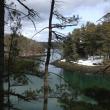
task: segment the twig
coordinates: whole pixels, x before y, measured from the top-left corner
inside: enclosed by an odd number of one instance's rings
[[[25,101],[26,101],[30,102],[28,98],[24,96],[17,93],[10,91],[8,94],[8,91],[5,91],[4,94],[7,95],[9,94],[17,97]]]
[[[39,14],[35,11],[32,9],[31,9],[28,7],[23,3],[19,0],[17,0],[20,4],[28,10],[28,14],[32,16],[33,18],[36,14],[39,18]]]
[[[32,36],[31,39],[44,30],[48,28],[49,27],[45,27],[39,31]]]
[[[109,67],[110,69],[110,64],[106,66],[102,71],[104,73]]]
[[[26,17],[32,22],[35,29],[36,31],[36,26],[33,20],[29,14],[30,13],[26,14],[23,12],[17,9],[17,10],[13,8],[12,8],[5,4],[5,8],[8,9],[9,12],[9,9],[13,11],[16,11],[22,14],[23,15],[25,16],[21,17],[21,19],[25,18]]]

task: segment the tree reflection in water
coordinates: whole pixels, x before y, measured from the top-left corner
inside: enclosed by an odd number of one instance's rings
[[[97,104],[87,103],[86,101],[82,100],[78,100],[78,96],[77,97],[77,99],[74,97],[72,93],[64,92],[60,98],[58,98],[58,102],[59,102],[61,107],[65,110],[110,110],[110,91],[102,88],[89,88],[87,89],[86,89],[80,93],[81,94],[82,94],[88,97],[89,98],[90,98],[97,102]],[[78,94],[76,95],[80,95]]]
[[[64,71],[64,78],[66,78],[66,80],[70,81],[67,85],[67,81],[66,84],[59,85],[61,86],[59,87],[57,85],[57,90],[58,92],[58,87],[60,90],[60,96],[62,96],[58,98],[58,102],[59,102],[61,107],[65,110],[110,110],[110,91],[109,86],[107,89],[107,85],[109,85],[109,76],[108,78],[104,77],[103,78],[101,82],[101,76],[99,77],[93,76],[89,76],[88,78],[86,78],[85,77],[87,76],[85,76],[83,76],[83,82],[82,80],[81,82],[83,83],[84,80],[84,83],[85,85],[85,82],[88,83],[88,79],[89,78],[90,82],[91,80],[92,85],[84,86],[83,84],[80,84],[81,77],[81,74],[80,76],[79,74],[80,78],[75,78],[77,79],[71,77],[72,80],[70,80],[70,76],[68,79],[67,76],[67,70],[66,73]],[[99,83],[95,83],[97,84],[95,85],[93,85],[95,80],[98,81],[99,78],[101,83],[102,81],[102,85],[97,85]],[[78,85],[83,85],[84,87],[83,88]],[[81,98],[83,97],[82,96],[86,98],[85,100]],[[103,83],[103,82],[105,82],[105,87]],[[74,74],[73,77],[76,77]],[[86,81],[86,80],[85,79],[87,79],[87,82]],[[92,79],[90,78],[91,77],[92,77]]]

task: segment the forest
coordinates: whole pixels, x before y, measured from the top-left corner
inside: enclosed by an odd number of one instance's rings
[[[22,36],[16,35],[16,40],[18,36],[19,37],[17,41],[18,41],[18,46],[17,47],[19,52],[19,56],[34,56],[38,54],[42,54],[44,50],[44,49],[43,45],[39,42],[36,41],[23,36],[22,34]],[[5,50],[8,52],[10,48],[10,44],[11,42],[10,41],[11,35],[5,35],[4,40]]]
[[[98,0],[100,1],[93,0],[91,1],[87,0],[83,1],[77,0],[78,1],[61,0],[63,1],[57,0],[34,0],[30,1],[26,0],[0,0],[0,110],[110,110],[110,47],[110,17],[109,8],[110,0]],[[91,65],[86,64],[88,59],[90,62],[90,56],[92,59],[92,61],[99,60],[104,61],[97,64],[95,63]]]
[[[78,57],[83,58],[87,58],[89,56],[104,56],[105,61],[106,60],[110,60],[110,42],[109,44],[110,40],[110,22],[104,22],[100,24],[95,25],[94,23],[89,22],[88,21],[86,25],[81,27],[81,28],[76,29],[71,33],[69,33],[67,38],[66,39],[65,41],[64,39],[64,46],[63,44],[64,50],[64,56],[67,57],[71,58],[72,59],[77,60]]]

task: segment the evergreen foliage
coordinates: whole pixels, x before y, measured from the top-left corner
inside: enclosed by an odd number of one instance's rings
[[[94,56],[96,55],[101,56],[105,56],[103,57],[107,60],[110,59],[110,42],[109,44],[110,40],[110,22],[104,22],[101,24],[95,25],[94,23],[86,22],[88,23],[84,26],[83,26],[80,28],[73,30],[73,32],[68,34],[68,36],[66,40],[65,40],[63,45],[64,55],[66,57],[74,59],[79,57],[76,56],[79,56],[81,58],[87,58],[89,56]],[[71,57],[72,56],[74,57]]]

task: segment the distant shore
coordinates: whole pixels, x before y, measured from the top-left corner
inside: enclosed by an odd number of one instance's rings
[[[40,57],[45,57],[47,55],[43,54],[38,54],[34,55],[30,55],[24,56],[19,56],[19,58],[24,59],[31,59],[35,60]]]
[[[62,62],[59,60],[53,62],[51,63],[57,67],[64,68],[62,69],[73,71],[75,72],[76,70],[78,72],[88,74],[86,73],[90,74],[88,73],[97,74],[104,74],[107,73],[105,74],[110,74],[110,71],[106,71],[103,73],[104,72],[102,72],[105,66],[103,65],[90,66],[82,65],[74,63],[66,62]]]

